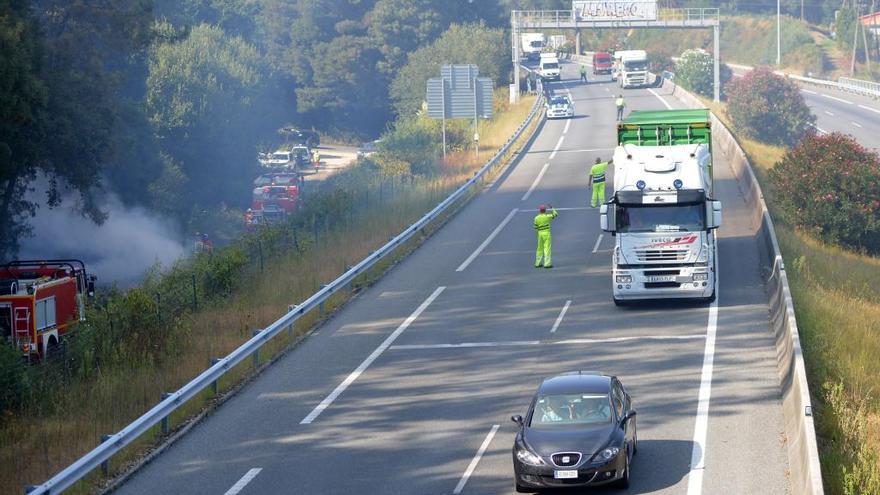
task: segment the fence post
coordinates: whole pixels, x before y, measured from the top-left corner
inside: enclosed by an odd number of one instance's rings
[[[193,312],[196,312],[198,308],[197,294],[196,283],[196,275],[193,273],[191,278],[192,282],[192,296],[193,308]]]
[[[252,360],[254,368],[256,368],[259,366],[260,358],[260,350],[258,347],[254,352],[252,356]],[[252,336],[256,336],[262,331],[259,329],[254,329],[252,335]]]
[[[257,241],[258,243],[259,262],[260,272],[262,273],[264,269],[264,262],[262,244],[261,240],[258,237]]]
[[[167,435],[169,430],[168,416],[164,416],[161,421],[161,430],[163,435]],[[172,393],[164,392],[160,394],[160,400],[164,400],[168,398],[173,395]]]
[[[109,477],[109,459],[101,463],[101,469],[102,473],[105,477]],[[105,434],[101,436],[101,443],[103,443],[110,439],[113,436]]]
[[[155,293],[156,298],[157,310],[157,317],[161,322],[161,294],[158,292]]]
[[[212,386],[212,391],[215,396],[218,395],[218,380],[214,380],[212,383],[211,388]],[[211,358],[210,361],[210,365],[213,366],[217,364],[221,360],[218,358]]]

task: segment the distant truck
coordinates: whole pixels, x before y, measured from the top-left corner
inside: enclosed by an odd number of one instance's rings
[[[592,64],[593,68],[592,71],[594,75],[605,74],[611,74],[614,66],[611,55],[607,52],[595,52],[592,57]]]
[[[543,33],[523,33],[521,36],[521,51],[524,59],[531,61],[537,61],[544,50],[545,44],[545,38]]]
[[[561,71],[560,63],[556,55],[552,53],[542,53],[540,56],[540,60],[538,74],[545,80],[552,81],[556,81],[560,80],[560,69]]]
[[[614,53],[614,66],[612,79],[617,81],[621,88],[645,87],[650,84],[648,68],[648,60],[646,51],[642,50],[623,50]]]
[[[52,260],[14,261],[0,265],[0,338],[18,350],[29,361],[39,360],[59,350],[64,338],[72,331],[74,323],[85,320],[85,297],[94,297],[96,276],[87,274],[83,261],[69,259]]]
[[[711,128],[708,110],[636,111],[617,126],[618,144],[613,156],[614,192],[610,201],[600,207],[600,227],[615,236],[615,245],[612,256],[612,291],[615,304],[620,305],[632,300],[649,299],[694,298],[713,302],[716,296],[718,249],[714,232],[721,224],[721,202],[713,199]]]

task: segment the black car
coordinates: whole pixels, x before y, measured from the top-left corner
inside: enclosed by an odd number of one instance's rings
[[[514,415],[511,419],[520,426],[513,448],[513,459],[516,491],[521,493],[559,487],[578,487],[614,484],[624,488],[629,486],[631,460],[637,449],[636,411],[632,407],[632,400],[617,377],[593,372],[571,372],[544,380],[538,389],[525,416]]]

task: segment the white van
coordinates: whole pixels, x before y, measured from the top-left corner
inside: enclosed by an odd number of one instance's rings
[[[542,53],[540,59],[540,64],[538,72],[541,77],[545,80],[549,80],[556,81],[560,80],[560,73],[561,69],[559,60],[554,53]]]

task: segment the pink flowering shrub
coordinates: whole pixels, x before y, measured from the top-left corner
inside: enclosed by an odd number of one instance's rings
[[[727,112],[735,129],[742,135],[770,144],[795,145],[814,123],[815,119],[806,104],[796,84],[764,67],[759,67],[749,72],[744,76],[729,82],[725,89],[728,99]]]
[[[822,239],[874,254],[880,253],[880,156],[857,143],[852,137],[839,133],[820,135],[808,133],[798,145],[788,151],[780,162],[776,164],[770,172],[770,178],[775,191],[774,200],[781,210],[785,220],[795,226],[811,231]]]

